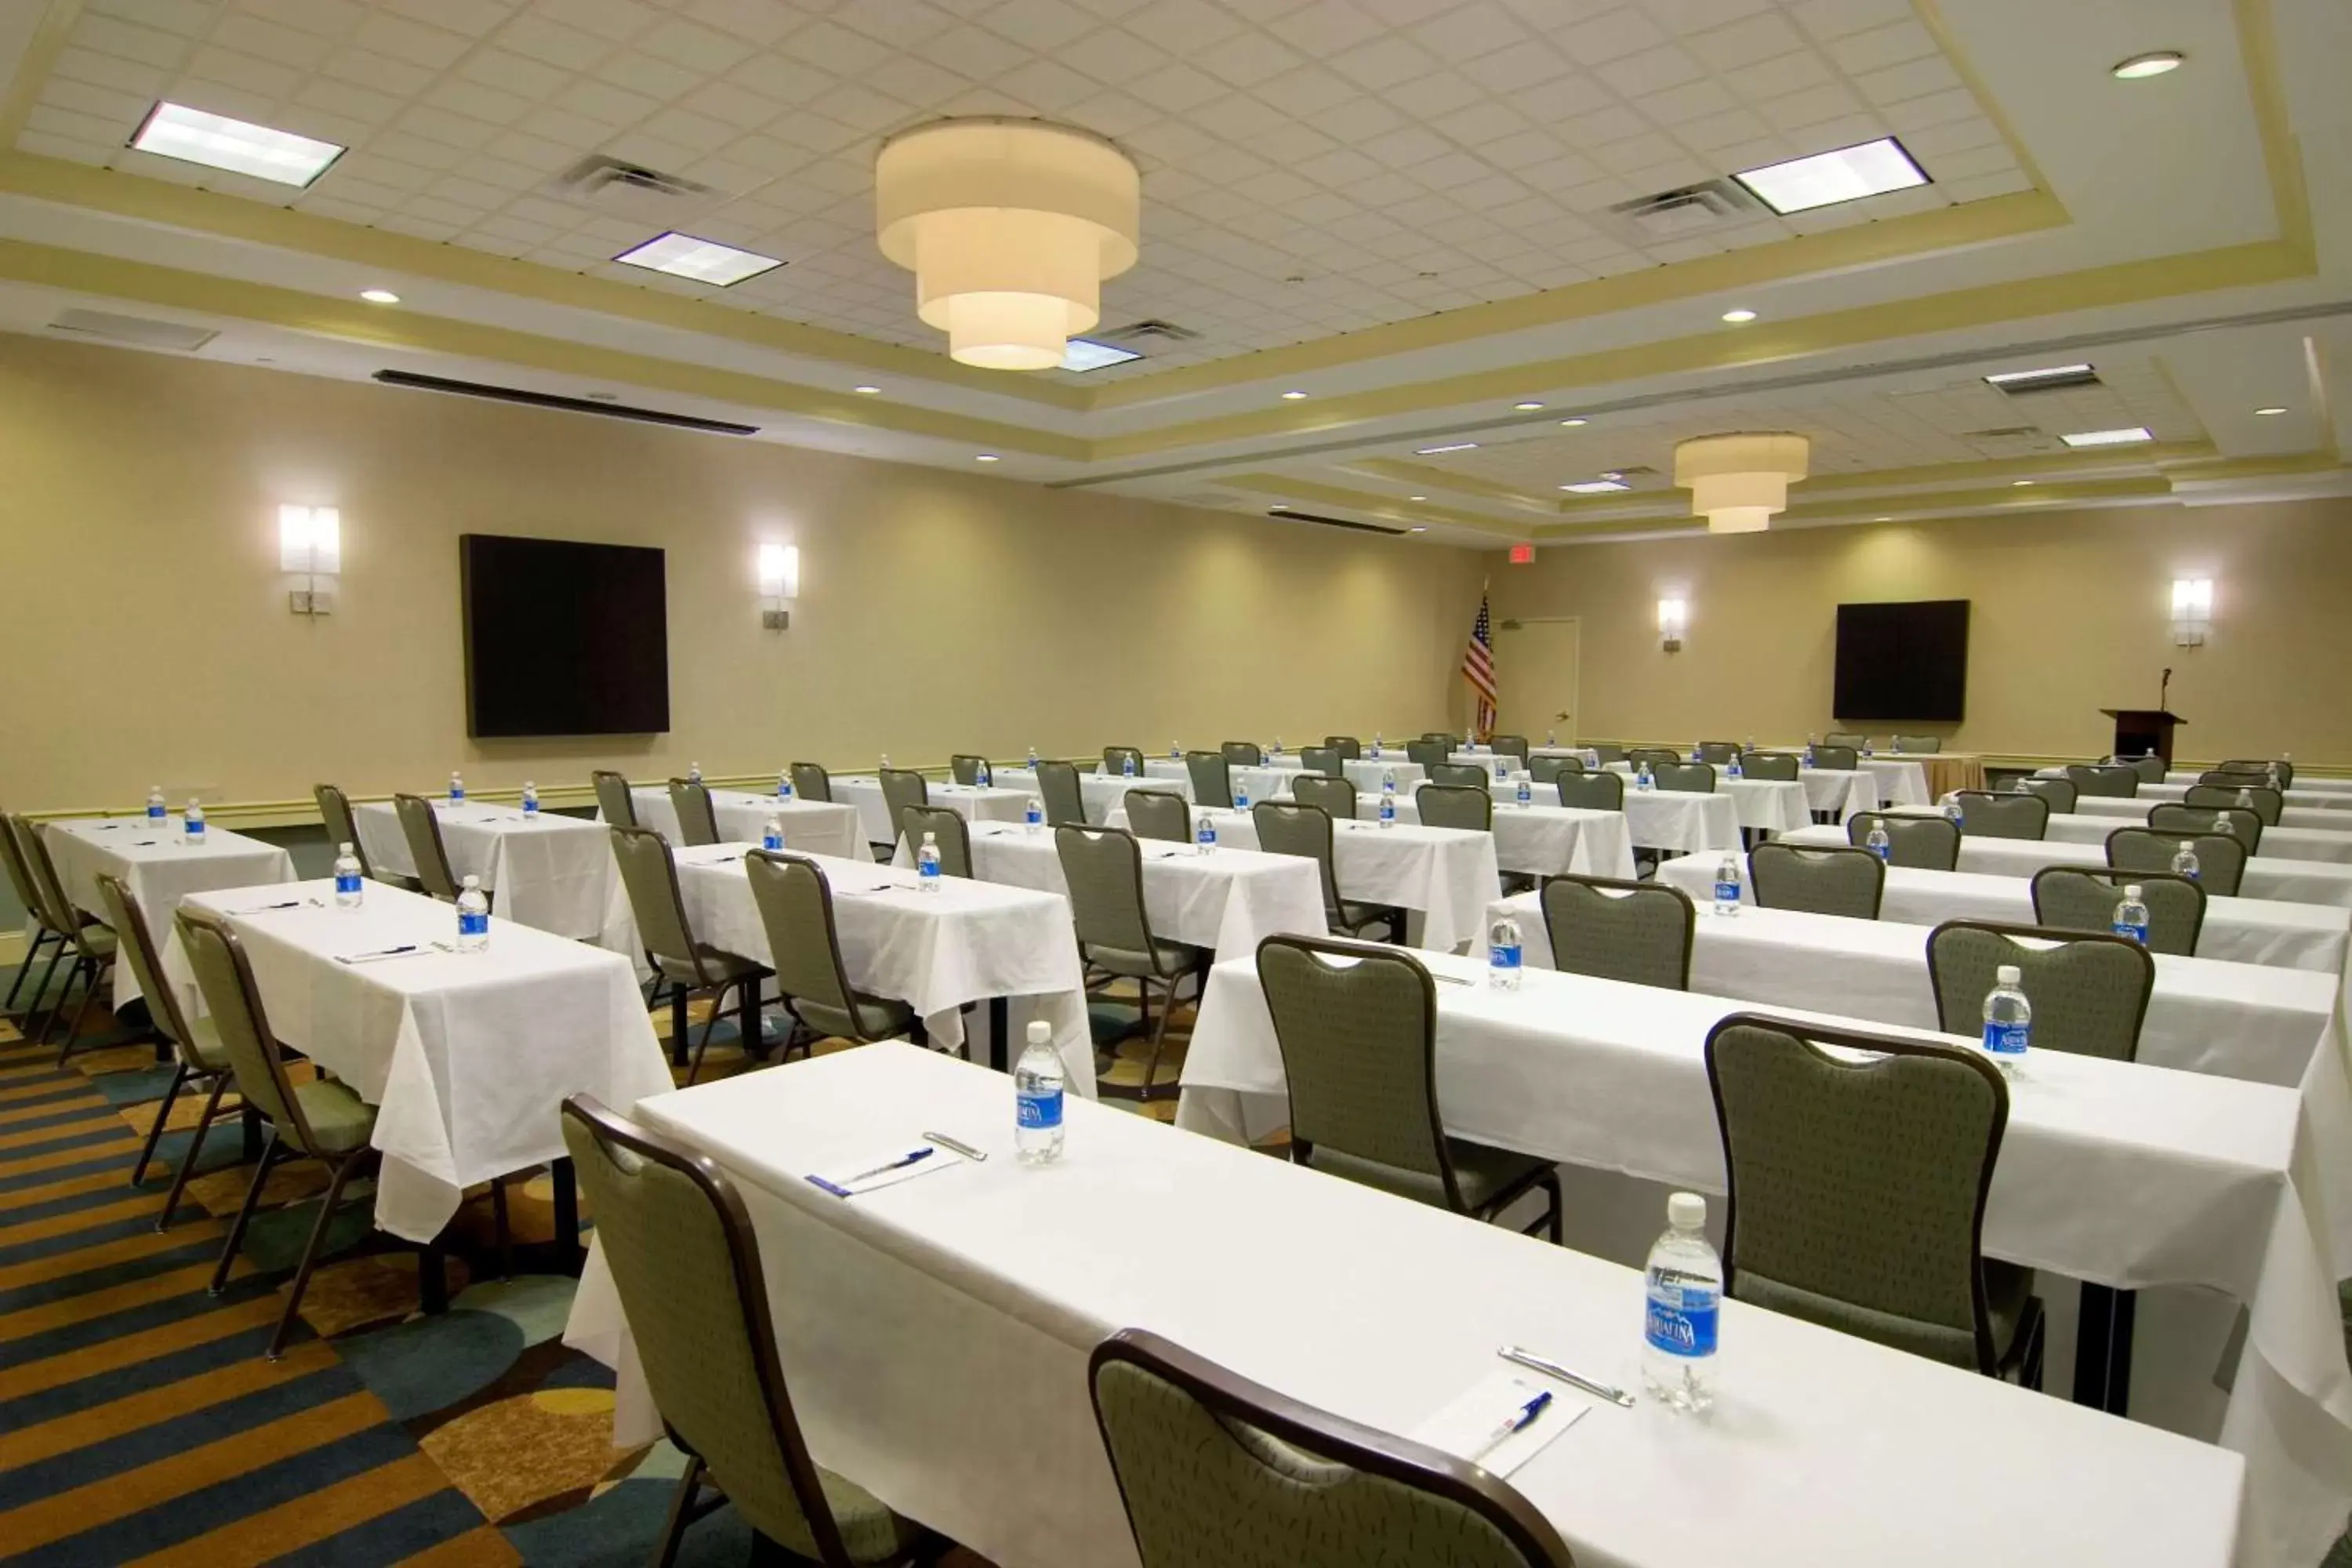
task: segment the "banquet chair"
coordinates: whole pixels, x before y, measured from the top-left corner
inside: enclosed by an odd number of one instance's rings
[[[1442,1125],[1434,1084],[1435,984],[1421,962],[1399,949],[1326,939],[1276,934],[1260,942],[1255,964],[1281,1055],[1288,1096],[1292,1162],[1483,1221],[1495,1221],[1522,1198],[1540,1191],[1549,1199],[1545,1213],[1523,1229],[1531,1236],[1540,1226],[1555,1245],[1561,1241],[1561,1198],[1557,1166],[1549,1161],[1450,1137]]]
[[[1424,742],[1444,745],[1450,749],[1462,742],[1463,738],[1451,731],[1424,731],[1420,738]]]
[[[1612,771],[1580,772],[1563,772],[1555,778],[1554,785],[1563,807],[1615,812],[1622,812],[1625,777]]]
[[[2248,856],[2259,856],[2263,823],[2257,810],[2235,805],[2192,805],[2185,803],[2162,803],[2151,807],[2147,823],[2151,830],[2175,837],[2226,830],[2240,841]]]
[[[2009,1090],[1999,1071],[1978,1052],[1911,1039],[1829,1028],[1750,1013],[1734,1013],[1710,1029],[1705,1050],[1727,1173],[1725,1262],[1728,1297],[1964,1369],[2040,1386],[2043,1316],[2028,1270],[1985,1258],[1980,1248],[1984,1206],[2009,1114]],[[1822,1045],[1870,1053],[1863,1061],[1828,1053]]]
[[[1195,751],[1185,753],[1185,763],[1194,800],[1199,805],[1229,810],[1233,803],[1230,765],[1221,752]]]
[[[1523,768],[1527,765],[1531,749],[1528,737],[1517,734],[1495,734],[1490,737],[1488,743],[1491,751],[1516,758],[1519,766]]]
[[[1220,752],[1229,764],[1239,766],[1261,766],[1264,761],[1262,750],[1256,742],[1245,741],[1227,741],[1221,744]]]
[[[1695,904],[1681,889],[1658,881],[1637,881],[1571,874],[1553,877],[1544,882],[1539,899],[1555,969],[1564,972],[1673,990],[1688,990],[1696,927]]]
[[[2234,837],[2212,832],[2209,830],[2192,835],[2162,834],[2147,827],[2119,827],[2108,835],[2105,847],[2108,865],[2115,869],[2139,872],[2169,871],[2176,853],[2184,842],[2192,846],[2199,863],[2198,880],[2210,897],[2236,897],[2239,893],[2247,856],[2246,847]]]
[[[1861,848],[1800,847],[1768,840],[1749,852],[1749,881],[1757,906],[1869,920],[1877,920],[1882,901],[1885,868],[1875,854]]]
[[[2263,770],[2245,767],[2224,767],[2207,770],[2200,773],[2197,782],[2200,784],[2228,787],[2270,787],[2270,774]]]
[[[1628,761],[1627,752],[1624,747],[1612,742],[1591,742],[1586,743],[1586,749],[1593,753],[1601,769],[1607,769],[1611,763]]]
[[[1358,792],[1351,780],[1303,773],[1292,785],[1292,798],[1299,804],[1316,805],[1326,811],[1335,822],[1356,821],[1358,814]]]
[[[2064,774],[2076,787],[2079,795],[2112,798],[2133,798],[2137,796],[2139,775],[2131,768],[2105,764],[2068,764]]]
[[[1584,766],[1580,757],[1537,756],[1529,759],[1528,767],[1532,782],[1538,785],[1552,784],[1563,773],[1584,772]]]
[[[855,1482],[818,1467],[809,1456],[780,1361],[760,1245],[741,1196],[716,1163],[614,1113],[592,1097],[575,1094],[562,1104],[562,1131],[653,1400],[685,1464],[655,1556],[661,1568],[677,1562],[688,1527],[728,1502],[762,1541],[802,1561],[834,1568],[931,1562],[944,1546],[919,1525],[897,1514]]]
[[[2283,792],[2260,784],[2217,784],[2202,783],[2188,786],[2184,792],[2182,804],[2210,808],[2244,806],[2252,810],[2265,826],[2279,826],[2284,806]]]
[[[1829,770],[1853,772],[1860,767],[1859,751],[1854,746],[1823,743],[1813,746],[1815,767]]]
[[[1426,768],[1428,781],[1442,785],[1484,789],[1489,775],[1486,770],[1475,764],[1439,763]]]
[[[1984,1005],[2000,966],[2016,965],[2032,1008],[2032,1047],[2050,1049],[2127,1062],[2135,1060],[2155,978],[2155,959],[2134,941],[2111,934],[2075,932],[2044,927],[1958,920],[1937,925],[1927,938],[1927,953],[1942,1032],[1974,1037],[1981,1034]]]
[[[1338,749],[1328,746],[1308,746],[1301,748],[1300,755],[1303,772],[1336,777],[1344,775],[1343,759]]]
[[[2108,765],[2128,767],[2140,782],[2147,784],[2165,784],[2168,765],[2163,758],[2151,754],[2135,757],[2115,756],[2108,759]]]
[[[1082,789],[1076,765],[1066,761],[1047,760],[1037,763],[1036,776],[1041,793],[1045,821],[1052,826],[1084,825],[1087,820]]]
[[[1680,752],[1671,748],[1644,746],[1630,748],[1625,758],[1636,773],[1643,763],[1648,763],[1654,771],[1661,766],[1681,763],[1684,760]]]
[[[1743,776],[1748,780],[1777,782],[1797,782],[1801,775],[1801,758],[1793,753],[1759,752],[1743,753],[1740,759]]]
[[[879,770],[879,783],[890,827],[891,842],[887,847],[894,854],[898,841],[904,837],[903,816],[908,806],[929,805],[928,784],[921,773],[910,769],[885,768]]]
[[[841,1037],[862,1044],[902,1037],[919,1044],[929,1043],[923,1026],[906,1002],[857,991],[849,981],[842,956],[830,883],[822,868],[812,860],[762,848],[746,854],[746,872],[774,963],[779,996],[787,1013],[815,1037]]]
[[[454,902],[459,895],[459,887],[448,858],[433,804],[423,796],[411,794],[396,794],[393,796],[395,811],[416,872],[419,891],[446,902]]]
[[[2021,776],[2015,780],[2017,793],[2039,796],[2048,802],[2051,814],[2074,814],[2078,804],[2080,790],[2070,779]]]
[[[1343,761],[1353,761],[1361,760],[1363,754],[1361,742],[1357,737],[1345,735],[1332,735],[1325,737],[1325,744],[1336,752]]]
[[[2266,776],[2268,770],[2273,768],[2277,770],[2283,787],[2293,788],[2294,766],[2291,762],[2281,759],[2237,759],[2223,761],[2217,764],[2218,770],[2234,773],[2243,772]]]
[[[1927,755],[1940,753],[1940,739],[1933,736],[1895,734],[1890,737],[1890,749],[1895,752],[1913,755]]]
[[[700,779],[673,777],[667,781],[668,796],[679,826],[679,847],[700,847],[721,842],[709,790]]]
[[[989,760],[977,754],[950,754],[950,774],[954,784],[968,787],[977,787],[993,775]]]
[[[1700,754],[1697,760],[1719,768],[1728,765],[1733,759],[1740,754],[1741,748],[1734,742],[1701,742],[1696,748]]]
[[[1129,791],[1123,799],[1130,830],[1140,838],[1191,843],[1193,832],[1190,803],[1173,790],[1139,788]]]
[[[690,998],[699,994],[712,997],[713,1006],[693,1054],[687,1082],[691,1085],[698,1072],[727,991],[739,992],[741,1045],[748,1056],[760,1043],[758,991],[770,971],[752,958],[700,941],[694,932],[678,884],[673,851],[666,839],[651,829],[609,826],[616,865],[643,943],[656,973],[669,987],[673,1057],[685,1050]]]
[[[1390,941],[1402,941],[1405,922],[1399,909],[1345,900],[1337,883],[1334,864],[1334,817],[1319,806],[1294,802],[1259,802],[1251,811],[1262,852],[1301,857],[1316,861],[1322,885],[1326,920],[1331,927],[1360,940],[1366,929],[1376,925],[1387,927]]]
[[[795,797],[802,800],[831,805],[834,799],[827,770],[814,763],[796,762],[790,765],[789,771]]]
[[[1117,980],[1132,980],[1137,984],[1141,1023],[1149,1026],[1150,1053],[1141,1084],[1131,1090],[1135,1099],[1149,1100],[1154,1096],[1166,1031],[1184,979],[1192,979],[1196,1006],[1213,955],[1199,946],[1159,938],[1153,932],[1143,896],[1140,847],[1133,835],[1115,828],[1066,825],[1055,828],[1056,847],[1067,888],[1081,958],[1090,990]],[[1128,1095],[1127,1086],[1101,1083],[1098,1092]],[[1151,1004],[1156,994],[1163,1004],[1154,1018]]]
[[[1716,792],[1717,768],[1707,762],[1688,763],[1671,761],[1653,765],[1654,784],[1658,790],[1680,793],[1711,794]]]
[[[1850,845],[1861,848],[1873,826],[1883,828],[1889,837],[1888,864],[1919,869],[1948,871],[1956,870],[1962,830],[1946,817],[1902,816],[1865,811],[1852,816],[1845,824]]]
[[[2069,931],[2112,934],[2115,910],[2128,886],[2139,886],[2149,915],[2148,950],[2156,953],[2189,957],[2196,952],[2208,900],[2206,889],[2198,883],[2167,872],[2142,872],[2052,865],[2038,870],[2030,880],[2036,925]]]
[[[271,1362],[280,1360],[340,1201],[352,1178],[374,1169],[381,1156],[371,1142],[378,1113],[345,1084],[320,1077],[295,1086],[286,1072],[283,1048],[271,1031],[244,947],[224,917],[184,905],[175,916],[184,952],[241,1098],[265,1122],[262,1148],[244,1199],[228,1232],[208,1289],[215,1298],[223,1293],[262,1193],[278,1163],[312,1158],[327,1167],[329,1181],[265,1355]]]
[[[1103,748],[1102,773],[1108,776],[1128,776],[1127,763],[1132,763],[1132,776],[1140,779],[1146,776],[1146,759],[1140,748],[1120,745],[1108,745]]]
[[[386,885],[415,890],[417,884],[414,879],[393,875],[376,868],[368,855],[347,795],[339,786],[331,784],[314,784],[313,793],[330,844],[351,846],[352,854],[359,859],[363,876]],[[625,797],[625,781],[622,787]]]
[[[1493,831],[1494,797],[1483,784],[1469,787],[1447,783],[1431,783],[1421,785],[1413,795],[1420,822],[1423,826],[1484,832]]]
[[[968,825],[963,817],[947,807],[925,805],[908,807],[902,817],[910,864],[926,834],[931,836],[940,856],[941,874],[971,880],[973,877]]]
[[[70,922],[63,928],[49,923],[53,910],[17,842],[21,818],[13,814],[0,814],[0,865],[5,865],[10,887],[31,923],[26,952],[7,998],[8,1010],[25,1017],[26,1034],[58,964],[76,945],[74,933],[89,927],[93,941],[102,944],[112,937],[95,918],[68,908],[61,918]],[[56,943],[40,980],[20,1009],[17,1005],[21,987],[40,958],[42,948]],[[30,836],[29,825],[23,830]]]
[[[630,784],[625,774],[614,770],[592,770],[592,784],[603,820],[607,826],[641,826],[636,815]]]
[[[1960,835],[2026,840],[2045,839],[2052,802],[2035,794],[1999,794],[1982,791],[1960,791],[1953,796],[1961,808]]]
[[[102,996],[105,978],[117,958],[119,942],[115,932],[78,908],[66,894],[45,842],[32,824],[20,814],[7,814],[4,826],[24,867],[33,900],[26,907],[41,928],[60,933],[58,946],[35,994],[35,1004],[45,992],[59,959],[72,958],[60,990],[37,1031],[33,1030],[28,1009],[23,1034],[45,1047],[79,979],[86,984],[59,1052],[57,1064],[62,1067],[79,1038],[90,1004]]]
[[[1404,749],[1409,762],[1428,771],[1446,764],[1453,749],[1454,742],[1449,740],[1434,740],[1423,739],[1407,742]]]
[[[1868,745],[1869,738],[1864,732],[1832,731],[1824,732],[1823,742],[1832,746],[1843,747],[1858,752]]]
[[[1456,1568],[1571,1568],[1570,1552],[1548,1521],[1496,1475],[1451,1454],[1328,1414],[1247,1380],[1146,1330],[1127,1329],[1097,1345],[1088,1363],[1093,1405],[1141,1563],[1150,1568],[1213,1563],[1222,1568],[1295,1568],[1298,1565],[1397,1562],[1402,1542],[1429,1543],[1409,1560]]]
[[[143,915],[124,882],[111,873],[101,872],[95,878],[122,959],[131,963],[156,1030],[170,1043],[176,1066],[131,1173],[129,1185],[140,1187],[182,1089],[194,1095],[210,1092],[191,1131],[190,1143],[173,1176],[155,1230],[167,1230],[202,1149],[207,1131],[220,1112],[220,1100],[234,1079],[215,1021],[209,1015],[190,1022],[182,1010],[177,991],[164,982],[160,957]]]

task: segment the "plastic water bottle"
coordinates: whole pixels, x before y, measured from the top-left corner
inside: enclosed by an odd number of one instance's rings
[[[1755,739],[1752,734],[1746,739],[1742,751],[1743,754],[1748,753],[1753,753],[1757,749]]]
[[[2023,1059],[2030,1047],[2032,1028],[2032,1005],[2021,987],[2021,970],[2016,965],[2001,965],[1997,968],[1995,987],[1987,994],[1982,1008],[1982,1046],[2005,1073]]]
[[[789,771],[784,771],[778,773],[776,795],[779,800],[790,801],[793,796],[793,791]]]
[[[1587,771],[1596,772],[1601,770],[1601,763],[1597,749],[1587,748],[1582,754],[1582,761]]]
[[[1236,773],[1232,787],[1233,809],[1238,812],[1244,812],[1251,809],[1246,778]]]
[[[1217,836],[1213,817],[1208,811],[1204,810],[1199,818],[1196,836],[1196,853],[1207,856],[1215,852],[1217,846]]]
[[[1273,737],[1271,746],[1271,754],[1277,757],[1283,754],[1283,745],[1278,734]]]
[[[1026,769],[1032,773],[1035,772],[1039,759],[1036,748],[1032,744],[1027,748],[1026,756]]]
[[[1033,1020],[1026,1027],[1026,1044],[1015,1064],[1016,1117],[1016,1157],[1024,1164],[1046,1164],[1059,1159],[1065,1142],[1064,1109],[1066,1070],[1058,1052],[1054,1048],[1050,1026],[1044,1020]]]
[[[1383,742],[1381,733],[1376,731],[1372,744],[1371,757],[1375,760],[1380,760],[1383,753]]]
[[[1812,737],[1809,734],[1802,756],[1802,765],[1809,769],[1817,765]]]
[[[926,832],[917,856],[920,891],[928,894],[939,892],[940,886],[940,859],[934,832]]]
[[[489,942],[489,902],[480,889],[478,876],[468,875],[464,878],[461,890],[457,902],[457,951],[462,953],[477,953],[486,951]]]
[[[688,775],[689,782],[700,785],[703,782],[703,775],[698,762],[690,762]]]
[[[1681,1191],[1671,1195],[1667,1206],[1669,1227],[1650,1252],[1646,1267],[1646,1301],[1643,1377],[1648,1394],[1671,1409],[1690,1414],[1705,1414],[1713,1405],[1724,1271],[1720,1258],[1705,1235],[1706,1200],[1699,1194]]]
[[[889,771],[892,765],[888,755],[887,752],[879,753],[879,767],[881,771]]]
[[[1488,984],[1492,988],[1509,991],[1519,990],[1523,963],[1522,932],[1517,920],[1509,915],[1496,917],[1490,928],[1488,942],[1489,964]]]
[[[1639,764],[1639,771],[1636,776],[1636,789],[1642,791],[1648,791],[1654,788],[1654,782],[1649,763],[1645,760]]]
[[[1545,743],[1547,749],[1556,748],[1557,744],[1556,731],[1547,730]]]
[[[2215,832],[2234,837],[2238,833],[2231,819],[2227,814],[2217,812],[2214,827]]]
[[[1517,805],[1521,808],[1530,807],[1532,801],[1531,779],[1529,775],[1522,773],[1517,776],[1515,795]]]
[[[2250,788],[2241,787],[2238,793],[2236,805],[2241,808],[2253,812],[2256,808]]]
[[[2173,873],[2194,881],[2200,879],[2201,868],[2191,842],[2185,840],[2180,842],[2170,863],[2170,868]]]
[[[1891,863],[1891,839],[1883,823],[1874,822],[1865,835],[1864,847],[1883,861]]]
[[[534,782],[526,780],[521,795],[521,808],[524,817],[529,820],[536,820],[540,813],[540,801]]]
[[[1960,802],[1956,798],[1948,798],[1944,805],[1943,815],[1958,828],[1964,828],[1964,810]]]
[[[465,787],[460,773],[454,771],[450,776],[448,791],[448,799],[453,804],[462,803],[466,797]]]
[[[1136,759],[1132,753],[1122,754],[1121,764],[1122,776],[1132,779],[1136,773]]]
[[[1396,823],[1396,783],[1393,770],[1386,770],[1383,774],[1377,820],[1380,829],[1392,828]]]
[[[1182,759],[1182,751],[1179,742],[1172,740],[1169,755],[1171,761],[1181,763]]]
[[[165,798],[159,785],[152,785],[146,799],[145,814],[147,825],[151,829],[161,829],[167,824],[168,810]]]
[[[339,852],[333,866],[334,900],[336,908],[345,910],[360,909],[363,900],[363,879],[361,863],[351,843],[342,843],[338,846]]]
[[[1866,736],[1860,749],[1860,756],[1868,757],[1874,755],[1872,744]]]
[[[1690,751],[1689,761],[1696,763],[1703,761],[1703,742],[1695,742]]]
[[[1735,752],[1727,765],[1727,777],[1733,780],[1743,779],[1744,772],[1741,753]]]
[[[1739,911],[1741,898],[1741,870],[1738,858],[1735,855],[1726,854],[1719,863],[1715,881],[1713,910],[1718,916],[1737,916]]]
[[[205,842],[205,825],[203,809],[199,801],[192,798],[185,808],[184,818],[185,843],[192,847],[202,847]]]
[[[763,827],[761,847],[766,850],[780,851],[785,847],[781,816],[772,816],[767,818]]]
[[[1024,831],[1034,836],[1042,826],[1044,821],[1041,798],[1032,795],[1024,805]]]
[[[2111,919],[2111,928],[2114,934],[2127,938],[2146,946],[2149,933],[2149,911],[2144,900],[2143,885],[2135,884],[2125,887],[2123,898],[2115,908]]]
[[[987,760],[982,759],[979,763],[977,770],[976,785],[982,788],[992,788],[992,768]]]
[[[2279,769],[2275,762],[2266,763],[2265,772],[2267,787],[2275,790],[2282,788]]]

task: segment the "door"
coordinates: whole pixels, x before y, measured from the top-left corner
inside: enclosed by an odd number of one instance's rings
[[[1498,728],[1502,732],[1527,735],[1535,744],[1542,744],[1547,734],[1555,734],[1563,745],[1577,738],[1578,676],[1580,623],[1575,616],[1503,621],[1497,629],[1495,648],[1498,690]]]

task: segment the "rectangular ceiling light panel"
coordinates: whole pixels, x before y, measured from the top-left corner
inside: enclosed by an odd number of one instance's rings
[[[310,185],[345,150],[342,146],[162,100],[145,119],[129,144],[133,149],[299,188]]]
[[[1069,338],[1066,342],[1065,356],[1058,366],[1065,371],[1086,372],[1129,362],[1144,357],[1139,353],[1114,345],[1079,338]]]
[[[2062,435],[2062,439],[2068,447],[2094,447],[2143,443],[2153,440],[2153,434],[2147,426],[2129,427]]]
[[[615,261],[720,287],[728,287],[784,265],[782,260],[672,231],[615,257]]]
[[[1739,173],[1734,177],[1776,213],[1783,216],[1928,184],[1928,177],[1895,138],[1884,139]]]

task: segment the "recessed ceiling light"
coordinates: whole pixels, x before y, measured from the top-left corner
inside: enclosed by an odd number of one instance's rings
[[[1562,427],[1579,427],[1586,426],[1589,422],[1585,417],[1571,417],[1561,420],[1559,423]]]
[[[1600,473],[1599,478],[1607,480],[1622,480],[1624,477],[1622,471],[1615,470],[1607,470]]]
[[[1416,455],[1435,455],[1475,448],[1480,445],[1475,442],[1460,442],[1415,449]]]
[[[1626,491],[1631,488],[1621,479],[1603,479],[1563,484],[1558,487],[1560,490],[1581,495],[1602,494]]]
[[[345,150],[342,146],[165,101],[157,102],[129,143],[134,149],[296,187],[309,186]]]
[[[2012,481],[2012,485],[2017,488],[2031,487],[2036,482],[2028,479],[2021,479]]]
[[[1283,400],[1294,401],[1305,399],[1308,395],[1301,390],[1286,390],[1280,395]]]
[[[1891,516],[1879,516],[1872,520],[1875,522],[1883,523],[1892,521]]]
[[[2273,416],[2284,415],[2288,412],[2287,408],[2282,405],[2271,405],[2255,408],[2254,412],[2257,416]]]
[[[2136,80],[2166,74],[2184,64],[2185,56],[2179,51],[2161,50],[2148,52],[2127,58],[2111,68],[2111,75],[2118,79]]]
[[[362,291],[359,296],[364,301],[383,305],[394,305],[400,303],[400,296],[391,290],[381,289],[369,289]]]
[[[614,261],[726,288],[783,265],[782,260],[671,230],[614,258]]]
[[[2065,434],[2060,438],[2070,447],[2091,447],[2133,444],[2152,441],[2152,432],[2146,426],[2128,427]]]
[[[1409,531],[1414,533],[1420,533],[1428,531],[1426,525],[1413,525],[1409,528]]]
[[[1721,321],[1734,324],[1744,324],[1757,320],[1757,311],[1740,307],[1722,313]]]
[[[1546,405],[1538,401],[1521,401],[1515,404],[1515,408],[1519,411],[1538,411]]]
[[[878,386],[867,384],[861,384],[853,388],[854,392],[862,395],[878,395],[881,390]]]
[[[1928,184],[1928,178],[1895,138],[1884,139],[1738,173],[1734,177],[1777,214],[1786,215]]]
[[[1412,495],[1408,498],[1410,501],[1416,502],[1425,502],[1428,498],[1424,495]]]
[[[994,463],[1001,460],[997,455],[992,454],[980,454],[975,457],[976,461],[983,463]]]
[[[1113,345],[1079,338],[1067,339],[1065,354],[1058,367],[1063,370],[1082,373],[1129,362],[1144,357],[1139,353]]]
[[[2025,392],[2074,384],[2095,384],[2097,380],[2095,367],[2086,362],[2070,364],[1987,374],[1981,379],[1995,388],[2012,393]]]

